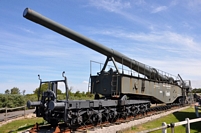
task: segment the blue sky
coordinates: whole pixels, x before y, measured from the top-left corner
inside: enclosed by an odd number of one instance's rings
[[[191,80],[193,89],[201,87],[201,33],[200,35],[201,27],[201,0],[178,0],[164,1],[158,0],[154,1],[146,0],[84,0],[86,1],[78,0],[42,0],[44,1],[31,0],[27,1],[23,0],[19,1],[13,0],[8,1],[2,0],[0,2],[0,93],[4,93],[6,89],[10,89],[17,86],[21,91],[26,90],[26,93],[31,93],[38,87],[39,83],[37,75],[40,74],[43,80],[62,79],[61,74],[64,70],[68,79],[68,84],[75,91],[87,91],[90,72],[90,60],[101,62],[105,61],[106,57],[92,50],[24,18],[22,14],[26,7],[30,8],[59,23],[108,47],[120,52],[129,57],[148,65],[175,75],[180,74],[184,80]]]

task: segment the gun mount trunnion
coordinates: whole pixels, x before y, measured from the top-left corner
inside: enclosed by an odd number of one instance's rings
[[[91,75],[90,89],[91,93],[95,94],[95,100],[69,100],[68,95],[68,91],[67,80],[63,73],[64,80],[50,81],[41,82],[41,84],[45,83],[49,83],[50,87],[47,91],[43,93],[42,97],[38,96],[39,98],[37,102],[28,101],[28,107],[32,106],[36,106],[37,117],[42,117],[50,123],[52,124],[56,124],[60,121],[63,121],[69,124],[79,124],[99,122],[105,119],[112,121],[118,116],[123,117],[130,115],[135,115],[142,111],[146,111],[150,107],[150,103],[164,103],[168,104],[177,103],[184,104],[188,92],[190,88],[190,81],[183,81],[179,74],[179,79],[175,79],[170,74],[163,72],[139,62],[132,59],[112,49],[107,48],[107,47],[88,38],[47,18],[36,12],[28,8],[24,10],[23,16],[28,19],[32,21],[56,32],[81,44],[106,56],[107,58],[103,67],[101,71],[96,75]],[[57,100],[57,93],[56,93],[58,82],[62,82],[65,83],[66,91],[66,100]],[[119,70],[116,64],[117,62],[131,69],[131,74],[124,74],[123,70]],[[110,60],[113,63],[116,70],[111,69],[107,71],[106,70],[107,65]],[[133,72],[138,73],[138,76],[133,75]],[[100,99],[100,93],[104,97]],[[140,77],[139,75],[143,75],[145,77]]]

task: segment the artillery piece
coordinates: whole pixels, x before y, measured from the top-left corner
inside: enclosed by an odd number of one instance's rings
[[[90,121],[101,121],[103,116],[106,116],[105,120],[106,119],[114,118],[119,112],[121,115],[136,114],[141,110],[145,110],[150,107],[150,102],[155,103],[164,103],[168,104],[175,103],[184,103],[185,99],[187,93],[190,88],[190,81],[186,82],[185,83],[179,75],[179,79],[175,79],[167,73],[162,72],[152,67],[146,65],[130,58],[118,52],[92,40],[62,25],[55,22],[28,8],[27,7],[24,11],[23,15],[25,18],[56,32],[81,44],[106,56],[107,58],[103,67],[101,71],[96,75],[91,75],[91,93],[95,94],[95,100],[90,101],[80,100],[68,100],[68,94],[65,101],[60,101],[56,100],[56,94],[55,96],[55,100],[49,100],[48,103],[49,112],[52,116],[51,120],[56,118],[52,115],[57,116],[57,119],[62,119],[66,122],[70,120],[70,123],[83,123],[83,118],[90,117]],[[132,70],[144,76],[143,78],[138,76],[133,76],[132,73],[130,75],[121,73],[117,67],[116,62],[126,66]],[[29,102],[29,106],[36,106],[38,110],[42,108],[43,109],[45,105],[41,102]],[[116,70],[111,69],[108,71],[104,71],[109,61],[112,61],[114,65]],[[101,99],[99,96],[100,93],[105,99]],[[66,86],[66,93],[68,92],[68,88]],[[129,100],[126,98],[129,97]],[[44,117],[44,113],[42,116]]]

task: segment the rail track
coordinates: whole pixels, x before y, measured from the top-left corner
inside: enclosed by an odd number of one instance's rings
[[[53,127],[50,125],[38,125],[36,122],[36,125],[31,129],[26,131],[26,133],[28,132],[31,133],[40,133],[44,132],[49,133],[65,133],[78,132],[80,133],[89,131],[89,130],[93,132],[93,130],[97,129],[101,129],[104,127],[108,127],[116,125],[121,125],[119,124],[126,123],[132,121],[136,121],[147,117],[156,115],[160,114],[164,112],[166,112],[184,107],[186,107],[178,104],[174,104],[170,105],[163,105],[155,106],[150,108],[145,112],[141,112],[134,116],[129,116],[125,118],[117,118],[114,122],[110,122],[106,121],[100,123],[94,124],[85,125],[75,126],[68,127],[65,123],[59,123],[58,126],[54,127]],[[24,131],[23,133],[25,133]]]

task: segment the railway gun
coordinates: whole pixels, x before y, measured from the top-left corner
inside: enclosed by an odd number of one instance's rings
[[[125,118],[130,115],[134,116],[140,113],[146,112],[150,107],[151,103],[164,103],[168,105],[175,104],[185,104],[187,98],[186,97],[191,88],[191,84],[189,80],[184,81],[178,73],[177,78],[167,73],[139,62],[103,45],[92,40],[48,18],[28,8],[26,8],[23,13],[23,17],[58,33],[83,45],[106,56],[106,60],[101,70],[96,75],[90,75],[90,92],[95,95],[94,100],[69,100],[67,79],[64,73],[62,73],[64,80],[46,81],[42,81],[40,78],[40,86],[45,83],[48,83],[49,87],[47,89],[42,95],[38,94],[38,101],[27,101],[27,107],[36,107],[36,113],[37,117],[42,117],[52,125],[56,125],[60,122],[64,122],[69,125],[84,125],[90,123],[95,124],[104,121],[114,121],[118,118]],[[57,87],[60,82],[64,83],[66,91],[66,99],[62,100],[58,100],[57,95]],[[117,66],[118,63],[129,68],[131,72],[128,74],[124,73],[124,69],[120,70]],[[113,63],[114,68],[106,69],[109,62]],[[137,72],[137,75],[132,74]]]

